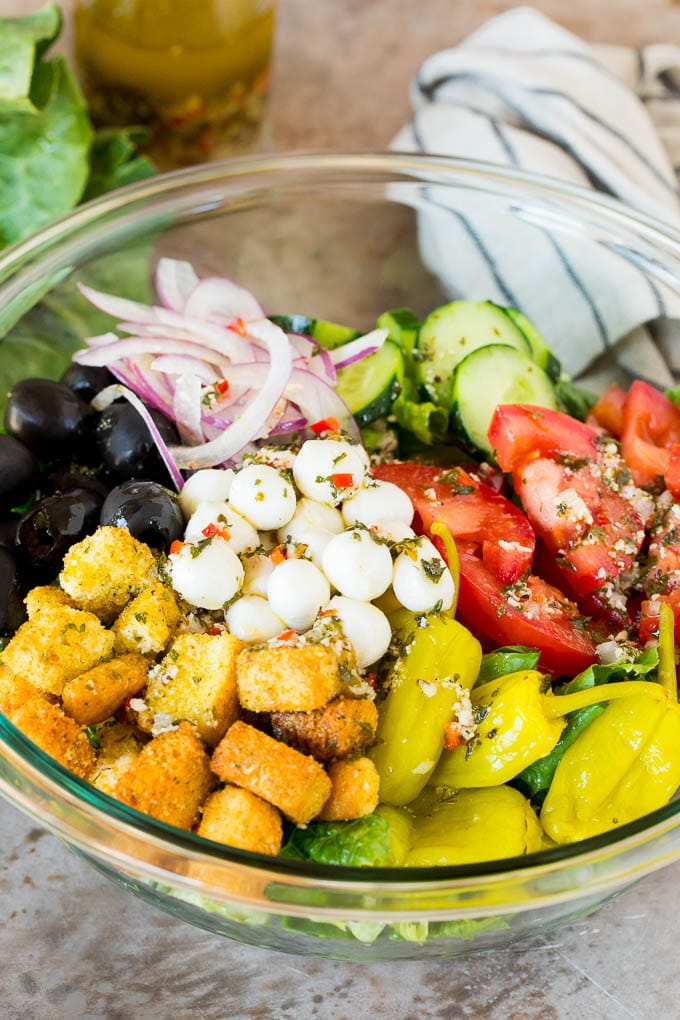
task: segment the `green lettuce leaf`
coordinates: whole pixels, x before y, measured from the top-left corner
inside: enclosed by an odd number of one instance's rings
[[[371,815],[366,817],[346,822],[311,822],[304,828],[296,828],[291,835],[289,847],[301,854],[304,858],[318,863],[349,866],[384,866],[388,863],[390,852],[390,826],[388,820],[378,815]],[[281,852],[291,855],[288,846]]]
[[[541,655],[538,650],[523,646],[505,646],[491,652],[483,654],[479,674],[474,686],[476,687],[511,673],[535,668]]]
[[[83,197],[83,201],[90,200],[117,188],[155,175],[156,170],[153,164],[148,158],[138,155],[138,146],[146,142],[147,132],[141,128],[130,127],[118,129],[103,129],[97,133],[91,148],[90,157],[91,168],[90,175]]]
[[[36,113],[41,100],[33,94],[32,83],[35,63],[59,34],[61,27],[61,14],[55,4],[50,3],[38,11],[26,16],[1,19],[0,24],[0,117],[18,112]]]

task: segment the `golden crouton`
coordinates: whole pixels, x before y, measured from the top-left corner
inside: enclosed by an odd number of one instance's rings
[[[319,760],[326,761],[359,755],[374,741],[378,718],[375,702],[365,699],[357,699],[341,696],[328,703],[325,707],[311,712],[273,712],[270,717],[274,736],[304,753],[312,755]]]
[[[237,721],[229,729],[212,756],[211,767],[219,778],[248,790],[279,808],[286,817],[298,824],[304,824],[317,815],[330,794],[331,782],[319,763],[243,722]]]
[[[135,652],[145,655],[158,655],[164,651],[180,619],[180,613],[174,593],[171,588],[159,582],[151,585],[129,603],[123,610],[113,626],[116,637],[116,651],[120,654],[127,652]]]
[[[238,848],[276,856],[282,844],[282,826],[280,814],[276,808],[251,792],[232,785],[210,794],[204,806],[202,820],[197,831],[200,836]]]
[[[342,690],[338,658],[329,647],[319,644],[312,645],[269,647],[244,650],[239,656],[237,662],[237,682],[239,701],[244,708],[254,711],[310,711],[323,707]]]
[[[177,730],[165,732],[151,740],[140,752],[114,786],[111,795],[133,808],[170,825],[190,830],[198,818],[201,806],[215,784],[208,757],[191,724],[182,723]]]
[[[186,720],[194,724],[203,740],[210,746],[216,745],[238,714],[238,703],[236,689],[236,658],[244,644],[227,632],[219,634],[185,634],[178,636],[159,665],[150,671],[148,684],[144,700],[151,714],[165,713],[175,721]],[[140,718],[140,725],[144,726],[144,721]]]
[[[26,595],[24,601],[29,620],[33,619],[37,613],[45,609],[52,609],[64,606],[72,608],[76,608],[71,598],[60,588],[54,585],[47,585],[34,588]]]
[[[78,607],[94,613],[106,623],[111,623],[132,598],[157,580],[157,565],[151,550],[145,545],[132,537],[127,529],[103,526],[92,535],[73,545],[65,555],[63,568],[59,578],[61,586],[74,601]]]
[[[331,793],[317,817],[322,820],[335,821],[356,819],[372,813],[378,805],[380,780],[376,767],[371,759],[364,757],[352,761],[344,760],[334,762],[327,768],[332,785]]]
[[[100,745],[96,753],[96,764],[90,780],[98,789],[107,794],[111,794],[116,784],[138,756],[144,744],[142,737],[136,727],[125,723],[113,723],[96,728],[96,737]]]
[[[51,609],[45,608],[32,620],[27,621],[19,628],[2,653],[2,661],[14,672],[44,691],[60,695],[65,683],[112,656],[114,641],[114,635],[103,627],[98,618],[90,613],[64,606]]]
[[[62,691],[62,703],[66,712],[82,725],[89,725],[101,722],[110,717],[122,704],[125,699],[139,692],[146,683],[148,671],[148,662],[143,656],[136,654],[127,654],[98,665],[66,683]]]
[[[0,711],[11,719],[15,711],[31,697],[43,694],[36,687],[24,678],[16,675],[5,664],[0,664]]]
[[[95,766],[95,754],[87,736],[74,720],[65,714],[59,705],[39,694],[30,698],[13,713],[12,720],[15,726],[43,750],[73,772],[85,779],[89,778]]]

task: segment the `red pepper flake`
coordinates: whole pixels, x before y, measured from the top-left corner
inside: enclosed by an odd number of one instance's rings
[[[221,636],[224,632],[224,628],[217,625],[210,628],[207,632],[210,636]]]
[[[130,707],[131,697],[129,697],[124,700],[115,713],[115,718],[118,723],[124,724],[130,721]]]
[[[278,640],[283,641],[287,641],[292,639],[298,636],[297,632],[293,629],[288,629],[280,634],[278,637]]]
[[[269,554],[269,559],[274,565],[278,565],[286,560],[286,551],[284,545],[277,545]]]
[[[318,615],[319,618],[330,617],[335,617],[338,615],[334,609],[328,609],[319,612]]]
[[[377,679],[377,674],[373,672],[366,674],[365,679],[366,683],[372,688],[375,688]]]
[[[310,430],[316,434],[321,434],[325,432],[340,432],[340,426],[338,420],[334,417],[330,416],[319,420],[309,425]]]
[[[226,527],[222,527],[210,522],[206,527],[202,529],[202,535],[206,538],[220,537],[227,541],[231,538],[229,531]]]
[[[330,476],[333,484],[337,489],[347,488],[351,487],[354,483],[353,475],[350,473],[335,473]]]
[[[230,387],[228,380],[224,379],[218,381],[214,384],[214,388],[219,397],[224,397],[229,393]]]
[[[175,540],[171,543],[169,551],[170,555],[177,555],[186,544],[186,543],[179,540]]]
[[[446,723],[444,739],[444,746],[445,750],[452,751],[462,744],[463,742],[458,724],[455,722]]]
[[[236,317],[228,323],[227,328],[236,333],[244,337],[248,336],[244,320],[240,317]]]

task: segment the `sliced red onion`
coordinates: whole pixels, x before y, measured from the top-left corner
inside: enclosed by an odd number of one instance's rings
[[[178,466],[163,439],[148,409],[138,396],[128,388],[117,383],[109,386],[96,395],[92,402],[92,406],[98,411],[102,411],[117,399],[122,397],[128,400],[141,416],[148,428],[152,438],[178,492],[182,489],[184,482]]]
[[[287,336],[279,327],[267,320],[262,320],[252,325],[258,330],[254,335],[266,345],[270,355],[269,372],[262,387],[238,418],[217,438],[207,443],[193,447],[173,447],[171,453],[179,468],[203,468],[226,462],[237,454],[260,433],[284,392],[292,373],[292,353]]]
[[[361,433],[351,412],[334,388],[314,373],[295,368],[291,374],[290,380],[285,389],[285,397],[297,406],[309,423],[321,420],[328,417],[335,417],[346,432],[352,437],[361,441]]]
[[[153,307],[129,300],[104,293],[79,283],[78,287],[81,293],[96,307],[116,318],[130,320],[142,323],[149,323],[156,322],[157,318]]]
[[[221,378],[229,367],[228,362],[222,361],[216,353],[209,348],[161,338],[145,337],[131,337],[118,340],[114,343],[76,351],[73,359],[79,364],[99,366],[109,366],[113,363],[126,358],[131,358],[149,354],[171,354],[191,356],[199,356],[209,364],[217,362],[218,370],[214,378]]]
[[[387,338],[389,332],[385,329],[376,329],[329,352],[331,360],[337,369],[345,367],[379,350]]]
[[[155,279],[156,291],[161,302],[165,307],[183,314],[189,296],[199,283],[199,278],[191,264],[185,261],[162,257],[157,264]]]
[[[189,374],[198,378],[202,383],[209,385],[221,378],[219,372],[215,370],[213,366],[208,365],[204,362],[189,356],[161,355],[151,362],[150,368],[155,371],[165,373],[171,376],[177,376]]]
[[[224,325],[235,319],[246,321],[263,318],[265,313],[262,307],[252,294],[229,279],[220,277],[206,277],[197,284],[189,295],[183,312],[190,317],[196,317],[202,320],[220,323]]]
[[[173,405],[174,417],[183,443],[194,445],[202,443],[204,439],[201,421],[202,403],[201,405],[202,391],[201,380],[197,375],[184,374],[176,378]]]

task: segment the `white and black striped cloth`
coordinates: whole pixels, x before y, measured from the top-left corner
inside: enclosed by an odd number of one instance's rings
[[[422,65],[411,89],[415,114],[392,142],[393,149],[459,156],[528,169],[600,191],[680,229],[680,205],[676,172],[680,171],[680,46],[652,45],[638,51],[620,47],[590,46],[531,8],[516,8],[489,21],[457,47],[434,54]],[[619,364],[629,373],[666,387],[680,375],[680,323],[660,324],[660,319],[680,319],[680,295],[655,282],[612,247],[535,226],[527,209],[512,215],[490,195],[459,194],[456,198],[435,186],[418,206],[420,242],[424,259],[450,295],[515,305],[529,315],[552,344],[570,375],[581,376],[611,347]]]

